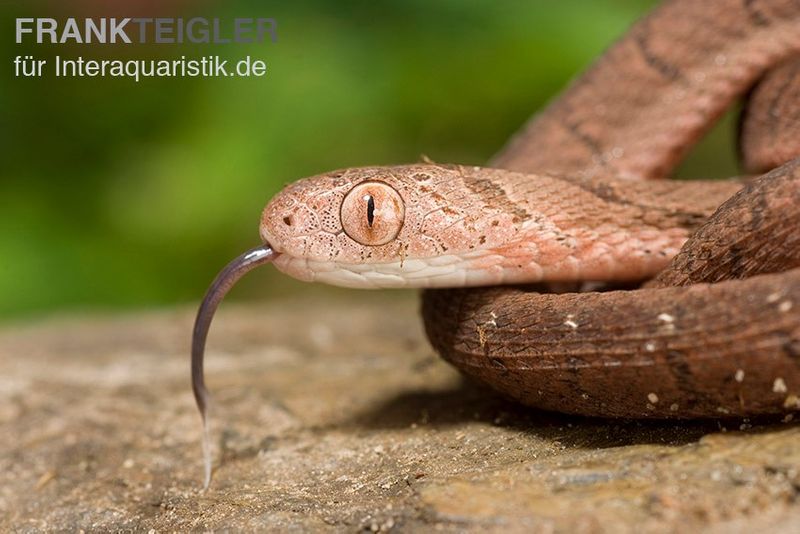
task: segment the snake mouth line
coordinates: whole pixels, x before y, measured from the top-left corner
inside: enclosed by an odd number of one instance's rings
[[[191,352],[191,377],[193,391],[197,406],[203,421],[204,434],[203,439],[204,466],[205,470],[204,483],[206,489],[210,483],[211,473],[211,458],[210,435],[208,421],[208,409],[210,398],[204,379],[204,357],[207,335],[217,307],[237,281],[250,271],[259,266],[271,262],[279,255],[268,242],[243,253],[225,266],[214,279],[206,293],[198,310],[194,325]]]

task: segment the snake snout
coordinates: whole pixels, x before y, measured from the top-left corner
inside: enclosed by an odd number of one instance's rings
[[[262,241],[269,243],[274,251],[299,256],[303,254],[308,237],[319,233],[323,226],[317,213],[304,203],[297,202],[292,195],[279,194],[267,204],[262,214],[259,226],[259,231]],[[339,224],[337,219],[334,223]]]

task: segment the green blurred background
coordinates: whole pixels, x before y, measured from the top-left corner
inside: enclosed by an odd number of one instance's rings
[[[345,166],[415,162],[424,154],[436,161],[481,164],[530,116],[652,5],[652,1],[593,0],[556,2],[430,1],[202,2],[123,2],[113,11],[103,1],[0,4],[5,31],[1,43],[6,63],[0,94],[2,165],[0,169],[0,320],[28,318],[59,310],[140,308],[198,301],[215,273],[232,257],[258,242],[257,223],[263,205],[283,185],[298,178]],[[74,17],[129,16],[274,17],[278,22],[278,43],[214,45],[136,45],[118,46],[14,44],[14,18],[24,16]],[[235,61],[249,55],[267,62],[269,74],[262,78],[154,78],[137,83],[127,78],[13,78],[13,56],[29,54],[52,62],[52,56],[119,59],[219,55]],[[729,117],[682,169],[681,174],[716,176],[735,173]],[[250,276],[232,294],[232,298],[260,298],[277,293],[317,290],[265,268]]]

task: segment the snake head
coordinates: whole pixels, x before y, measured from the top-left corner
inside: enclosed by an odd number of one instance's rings
[[[330,172],[295,182],[276,195],[263,211],[260,227],[261,238],[281,254],[274,261],[278,269],[298,279],[351,287],[428,287],[496,283],[498,274],[480,263],[493,249],[508,241],[520,229],[520,220],[492,197],[490,184],[476,177],[480,168],[426,164],[389,167],[369,167]]]

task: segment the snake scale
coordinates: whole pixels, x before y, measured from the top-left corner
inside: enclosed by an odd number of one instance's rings
[[[259,230],[264,244],[232,261],[215,280],[199,310],[193,337],[192,374],[195,396],[205,421],[207,394],[203,379],[203,348],[213,313],[228,289],[248,270],[268,262],[296,278],[353,287],[424,287],[422,314],[432,347],[460,370],[524,404],[543,409],[593,416],[644,418],[727,417],[787,413],[800,409],[800,158],[800,67],[800,2],[788,0],[670,0],[639,21],[592,66],[520,131],[486,167],[424,164],[344,169],[294,182],[273,198],[263,212]],[[717,181],[662,181],[703,134],[742,96],[748,96],[740,126],[740,152],[746,169],[761,176]],[[582,291],[551,293],[552,283],[583,284]],[[586,282],[621,284],[627,289],[592,290]],[[208,448],[206,481],[211,473]]]

